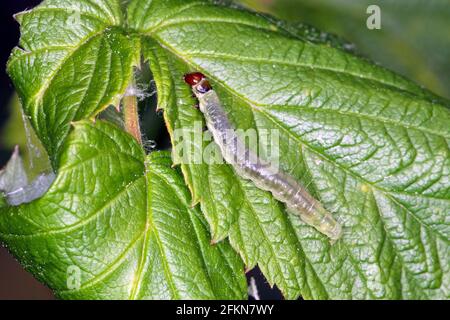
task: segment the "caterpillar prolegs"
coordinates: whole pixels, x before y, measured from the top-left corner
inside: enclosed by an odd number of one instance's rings
[[[184,79],[191,87],[199,102],[199,108],[205,117],[207,128],[211,133],[215,142],[219,147],[226,162],[232,165],[238,175],[253,182],[259,188],[271,192],[275,199],[284,203],[289,211],[297,215],[305,222],[327,236],[333,241],[337,241],[342,235],[342,227],[333,217],[302,185],[289,175],[275,168],[269,163],[260,158],[242,142],[236,133],[217,95],[204,75],[200,73],[192,73],[186,75]]]

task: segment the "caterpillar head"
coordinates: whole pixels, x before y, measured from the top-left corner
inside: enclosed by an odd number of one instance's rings
[[[201,96],[207,93],[212,90],[212,88],[209,82],[203,74],[199,72],[195,72],[195,73],[186,74],[184,77],[184,81],[191,86],[193,91],[196,96]]]

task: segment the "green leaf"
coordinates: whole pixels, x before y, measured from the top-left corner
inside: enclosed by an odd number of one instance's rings
[[[47,1],[34,10],[22,15],[22,47],[27,51],[15,50],[9,64],[9,70],[24,103],[25,111],[48,150],[58,174],[57,180],[45,197],[29,205],[0,211],[0,230],[2,238],[33,273],[66,298],[113,298],[138,297],[193,298],[243,297],[242,275],[238,262],[225,243],[209,248],[208,234],[197,209],[189,207],[199,202],[215,242],[228,238],[249,269],[258,264],[270,283],[278,286],[287,298],[331,299],[346,298],[409,299],[448,298],[450,283],[450,220],[450,103],[400,76],[349,53],[333,38],[313,39],[303,30],[251,12],[199,0],[131,0],[122,6],[115,0]],[[151,156],[146,162],[142,147],[120,130],[105,124],[79,123],[67,141],[71,121],[91,118],[121,97],[132,78],[132,71],[141,54],[148,61],[158,88],[158,102],[171,135],[176,129],[195,130],[194,123],[203,119],[182,76],[189,71],[201,71],[209,77],[235,126],[242,129],[277,129],[280,133],[280,167],[306,185],[344,227],[344,238],[332,246],[327,238],[284,211],[284,206],[248,181],[241,180],[228,165],[180,164],[193,199],[189,197],[183,182],[165,159],[165,166]],[[66,291],[67,267],[78,266],[83,274],[81,291]],[[62,17],[73,9],[81,14],[82,27],[68,29]],[[206,145],[194,141],[193,148],[203,152]],[[176,153],[173,162],[181,163]]]
[[[339,34],[356,44],[359,50],[382,64],[410,77],[439,94],[450,97],[450,63],[448,57],[450,53],[450,35],[448,25],[450,18],[450,9],[448,1],[436,0],[368,0],[352,1],[330,0],[279,0],[271,2],[267,9],[283,18],[310,23],[324,30]],[[369,5],[379,5],[381,12],[381,30],[369,30],[366,26],[366,21],[369,16],[366,11]],[[253,2],[250,0],[244,0],[244,2]]]
[[[310,43],[260,17],[244,12],[193,2],[173,5],[164,22],[147,17],[141,1],[135,1],[142,6],[137,15],[129,15],[130,20],[147,22],[134,27],[150,36],[143,47],[156,80],[160,99],[170,131],[177,129],[194,130],[194,122],[203,118],[194,108],[189,89],[181,80],[183,73],[193,70],[200,71],[209,76],[236,128],[275,129],[281,132],[281,167],[308,186],[326,207],[335,209],[335,216],[344,226],[345,237],[332,247],[328,239],[285,212],[282,206],[252,184],[237,177],[231,168],[223,165],[182,164],[182,168],[196,201],[200,201],[216,241],[228,236],[235,249],[239,251],[248,268],[258,264],[270,282],[279,286],[288,299],[301,295],[306,298],[381,298],[392,299],[445,298],[449,296],[449,265],[450,159],[449,155],[450,115],[447,102],[438,103],[432,94],[387,70],[330,46]],[[200,150],[205,146],[194,144],[193,148]]]
[[[25,111],[48,152],[54,166],[56,165],[60,147],[69,131],[70,122],[92,117],[111,104],[117,103],[131,80],[133,68],[139,61],[139,42],[121,27],[123,16],[118,0],[93,0],[71,1],[52,0],[44,2],[33,10],[17,14],[16,18],[21,25],[21,34],[20,47],[14,49],[8,64],[8,71],[20,96]]]
[[[211,246],[208,230],[198,208],[190,208],[190,196],[182,178],[176,170],[171,169],[170,154],[157,152],[146,157],[141,148],[132,137],[111,125],[98,120],[96,125],[89,122],[78,122],[63,149],[58,178],[44,197],[30,204],[0,210],[0,238],[22,262],[26,268],[54,290],[57,296],[62,298],[107,299],[242,299],[246,297],[246,285],[241,261],[226,243]],[[77,280],[72,273],[80,275],[79,287],[71,287]]]
[[[0,131],[0,144],[9,149],[13,149],[17,146],[20,151],[20,155],[23,160],[28,181],[31,181],[42,173],[51,171],[51,165],[45,149],[36,135],[26,116],[22,113],[22,107],[18,98],[17,94],[14,94],[10,102],[8,107],[10,115],[9,119]]]

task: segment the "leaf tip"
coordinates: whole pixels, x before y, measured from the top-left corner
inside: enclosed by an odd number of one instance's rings
[[[13,19],[18,22],[20,26],[22,24],[23,16],[30,13],[33,10],[25,10],[20,12],[19,12],[12,15]]]
[[[20,147],[19,145],[15,145],[13,153],[13,156],[18,156],[20,152]]]

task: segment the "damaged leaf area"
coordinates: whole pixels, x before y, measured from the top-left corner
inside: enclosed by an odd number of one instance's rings
[[[22,35],[19,47],[14,50],[7,66],[28,117],[47,150],[58,177],[43,198],[20,206],[0,206],[0,239],[33,275],[52,288],[60,298],[135,299],[244,299],[247,293],[243,267],[259,266],[270,283],[278,286],[286,298],[327,299],[445,299],[450,297],[450,103],[406,79],[357,56],[328,41],[322,42],[297,27],[242,9],[210,1],[176,0],[87,0],[75,1],[47,0],[33,10],[18,14]],[[159,105],[172,138],[176,129],[193,129],[195,122],[204,120],[188,86],[181,80],[186,72],[199,71],[209,77],[234,126],[241,129],[276,130],[280,133],[280,167],[307,186],[344,227],[344,237],[332,246],[327,238],[289,213],[271,195],[236,175],[229,165],[183,164],[177,155],[157,152],[146,155],[142,146],[120,127],[93,118],[110,105],[118,105],[142,60],[148,63],[157,87]],[[192,143],[191,147],[203,153],[204,145]]]

